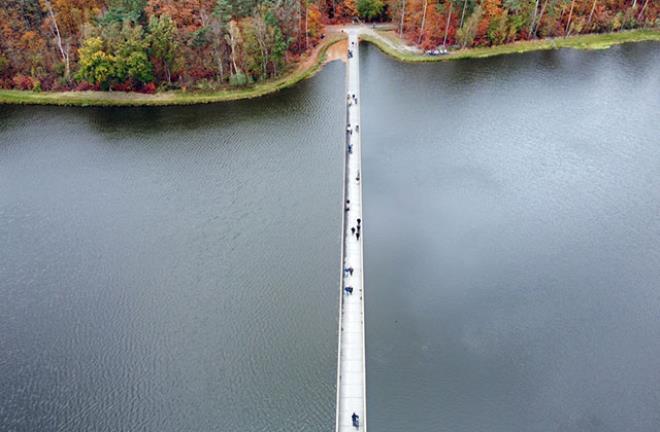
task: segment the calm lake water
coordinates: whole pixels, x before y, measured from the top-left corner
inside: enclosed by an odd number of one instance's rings
[[[337,288],[339,276],[343,110],[344,67],[335,62],[313,79],[275,96],[247,102],[194,107],[135,109],[0,108],[0,431],[333,431],[335,411]]]
[[[344,66],[334,62],[314,78],[276,95],[252,101],[192,107],[129,109],[0,107],[0,430],[5,431],[333,431],[334,425],[344,86]],[[658,431],[660,425],[660,44],[635,44],[597,52],[557,51],[433,65],[400,65],[363,44],[361,64],[369,421],[371,431]]]
[[[370,46],[361,51],[364,191],[368,404],[371,431],[538,432],[660,431],[660,43],[629,45],[591,52],[565,50],[432,65],[406,65],[392,61]]]

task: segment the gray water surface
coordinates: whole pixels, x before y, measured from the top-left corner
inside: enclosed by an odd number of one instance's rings
[[[255,101],[190,107],[127,109],[0,107],[0,431],[333,431],[335,408],[336,321],[339,268],[343,118],[343,65],[334,62],[316,77],[286,91]]]
[[[625,45],[602,51],[563,50],[430,65],[405,65],[386,58],[370,45],[361,51],[363,144],[368,408],[371,431],[531,432],[535,431],[652,432],[660,429],[660,43]]]
[[[335,62],[317,76],[275,96],[244,102],[192,107],[128,109],[0,107],[0,431],[332,431],[334,426],[337,297],[344,106],[344,68]],[[399,65],[368,45],[361,50],[369,423],[371,431],[561,431],[660,431],[660,47],[656,44],[633,44],[595,52],[565,50],[432,65]]]

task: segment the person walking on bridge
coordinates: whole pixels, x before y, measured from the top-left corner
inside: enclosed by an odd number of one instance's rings
[[[352,419],[352,423],[355,428],[359,428],[359,416],[354,412],[351,417]]]

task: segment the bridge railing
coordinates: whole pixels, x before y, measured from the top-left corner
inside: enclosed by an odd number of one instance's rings
[[[340,241],[341,246],[340,251],[340,271],[338,313],[338,338],[337,361],[336,402],[335,431],[339,432],[340,398],[341,371],[342,335],[343,296],[345,277],[344,278],[345,258],[345,234],[347,218],[346,205],[346,197],[348,185],[347,180],[348,158],[347,147],[349,143],[349,135],[345,132],[346,128],[349,123],[350,109],[344,97],[343,99],[346,111],[345,121],[342,128],[345,138],[342,149],[343,157],[342,180],[341,224]],[[346,75],[346,88],[343,94],[346,94],[348,89],[348,72]],[[348,70],[348,63],[346,67]]]

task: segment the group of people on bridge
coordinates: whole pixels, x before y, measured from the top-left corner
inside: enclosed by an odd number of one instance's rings
[[[355,93],[348,92],[347,97],[347,121],[346,134],[347,158],[346,162],[349,167],[350,162],[353,157],[353,140],[359,133],[359,124],[351,125],[350,120],[351,109],[358,105],[358,99]],[[362,223],[362,219],[351,214],[351,204],[348,185],[346,185],[347,189],[347,194],[345,204],[345,214],[347,226],[350,226],[351,235],[355,237],[356,241],[359,242],[361,233]],[[350,262],[347,258],[344,263],[344,293],[349,296],[353,294],[354,288],[350,282],[353,276],[354,269]],[[351,417],[352,426],[360,430],[360,416],[354,411]],[[355,178],[356,183],[360,183],[360,172],[358,168]],[[348,54],[350,60],[353,56],[353,52],[349,47]],[[357,216],[361,216],[358,212]],[[354,46],[354,41],[351,45]]]

